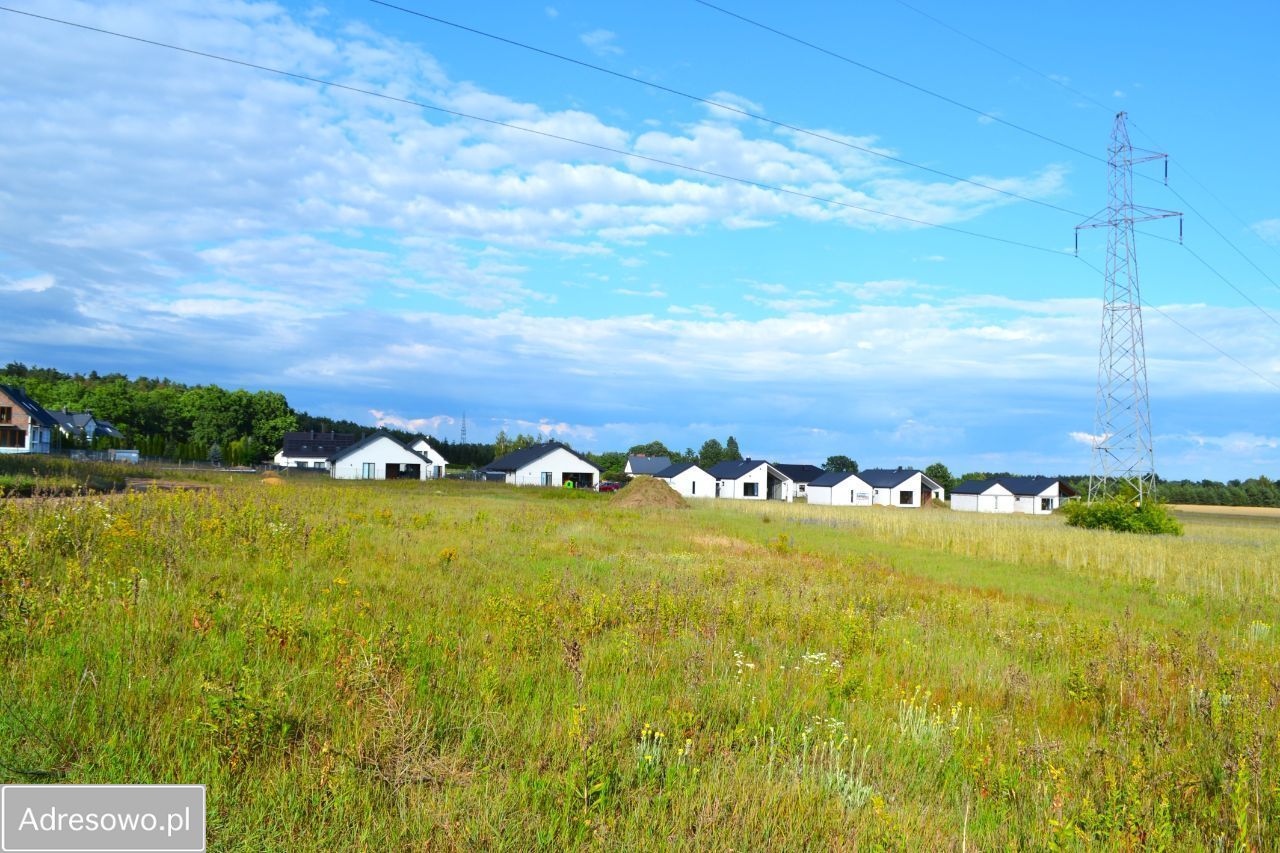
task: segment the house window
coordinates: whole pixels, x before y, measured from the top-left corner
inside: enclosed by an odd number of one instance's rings
[[[743,484],[743,493],[744,497],[757,497],[758,493],[759,483],[749,482]]]
[[[692,481],[694,482],[691,482],[691,495],[696,495],[696,481]]]
[[[850,503],[856,503],[856,493],[853,489],[850,492]]]
[[[8,423],[12,421],[12,407],[8,406],[0,406],[0,423]]]
[[[1053,508],[1053,498],[1041,498],[1040,503],[1040,509],[1043,511],[1051,511]]]
[[[542,486],[553,486],[553,476],[551,472],[541,472],[540,479]]]
[[[26,436],[25,431],[11,428],[0,429],[0,447],[13,448],[22,448],[26,446]]]
[[[899,496],[899,501],[900,505],[913,505],[914,501],[914,493],[909,490],[901,490]]]
[[[362,479],[376,479],[376,463],[370,462],[362,463]]]

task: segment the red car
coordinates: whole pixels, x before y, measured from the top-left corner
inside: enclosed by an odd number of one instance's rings
[[[600,483],[598,490],[600,492],[613,492],[618,490],[622,487],[621,483],[606,481]]]

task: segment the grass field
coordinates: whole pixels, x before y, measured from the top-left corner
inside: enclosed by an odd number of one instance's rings
[[[1188,516],[1186,537],[1156,539],[1066,528],[1058,519],[715,502],[684,510],[620,509],[607,496],[462,483],[339,483],[294,479],[278,486],[230,479],[215,491],[133,494],[65,501],[0,501],[0,777],[7,781],[207,783],[211,849],[638,848],[763,849],[1275,849],[1280,827],[1280,525],[1268,520]]]

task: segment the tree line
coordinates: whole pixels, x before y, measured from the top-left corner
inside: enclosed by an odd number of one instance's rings
[[[48,410],[88,411],[116,426],[126,436],[121,442],[99,437],[93,447],[127,446],[139,449],[143,456],[202,461],[215,455],[227,464],[253,464],[270,458],[281,446],[286,431],[344,432],[364,437],[379,427],[295,411],[281,392],[228,390],[216,385],[188,385],[165,378],[131,377],[121,373],[72,373],[10,361],[0,373],[0,384],[17,385]],[[1264,476],[1243,480],[1158,480],[1157,495],[1168,503],[1280,507],[1280,482]],[[627,455],[667,456],[673,463],[692,462],[704,468],[743,458],[736,438],[729,435],[725,441],[709,437],[698,449],[672,450],[659,440],[633,446],[627,450],[584,454],[603,469],[605,479],[622,479]],[[454,466],[482,467],[502,455],[546,440],[531,434],[508,435],[504,429],[492,442],[459,443],[428,436],[428,440]],[[961,481],[1013,475],[1006,472],[968,472],[957,478],[939,461],[923,470],[949,492]],[[826,471],[858,472],[858,463],[848,455],[831,455],[823,466]],[[1087,494],[1088,476],[1062,476],[1082,494]],[[405,442],[418,435],[390,427],[385,430]],[[63,446],[83,446],[83,442],[63,438]]]

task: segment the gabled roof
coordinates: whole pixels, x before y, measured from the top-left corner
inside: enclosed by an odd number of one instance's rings
[[[785,464],[780,463],[772,466],[795,482],[799,483],[810,484],[825,473],[820,467],[807,464]]]
[[[431,458],[431,454],[448,464],[442,453],[430,443],[426,436],[418,436],[409,443],[409,448],[435,464],[435,460]],[[416,449],[419,444],[425,444],[427,449],[421,450]]]
[[[40,426],[50,428],[58,426],[57,422],[50,413],[18,387],[7,385],[0,385],[0,390],[4,393],[35,422]]]
[[[484,470],[489,471],[514,472],[535,462],[558,449],[564,450],[600,471],[604,469],[574,451],[566,445],[554,441],[535,445],[511,452],[497,459],[485,466]]]
[[[416,458],[422,458],[421,455],[407,447],[400,441],[388,433],[380,430],[355,443],[340,449],[332,455],[327,457],[329,462],[335,462],[383,438],[388,439],[407,453]]]
[[[984,493],[990,488],[999,482],[999,478],[990,478],[978,480],[966,480],[954,486],[951,491],[953,495],[978,495]]]
[[[667,456],[628,455],[627,464],[631,467],[631,474],[654,475],[671,466],[671,459]]]
[[[1056,483],[1062,495],[1070,497],[1078,496],[1077,492],[1067,483],[1061,479],[1041,476],[1025,477],[1004,476],[981,480],[967,481],[958,485],[952,490],[952,494],[982,494],[995,485],[1001,485],[1013,495],[1023,497],[1039,495]]]
[[[124,438],[123,434],[109,421],[97,419],[97,432],[104,434],[112,438]]]
[[[870,469],[858,472],[859,478],[874,488],[893,488],[920,472],[914,469]]]
[[[825,472],[813,480],[808,483],[809,487],[831,487],[836,486],[851,478],[860,477],[859,472],[844,471],[846,472]]]
[[[778,470],[776,466],[771,465],[765,460],[744,459],[736,461],[724,461],[717,464],[708,469],[708,473],[720,480],[736,480],[756,470],[762,465],[767,465],[789,480],[786,474]]]
[[[858,472],[858,476],[861,480],[874,488],[894,488],[914,476],[918,474],[922,477],[922,482],[932,490],[941,489],[942,486],[917,469],[870,469]]]
[[[675,463],[653,475],[654,477],[662,479],[670,479],[690,469],[703,470],[695,463],[689,462]],[[702,473],[709,473],[704,471]]]
[[[286,432],[283,438],[282,453],[287,458],[328,458],[356,442],[356,435],[349,433],[303,431],[301,432]]]

